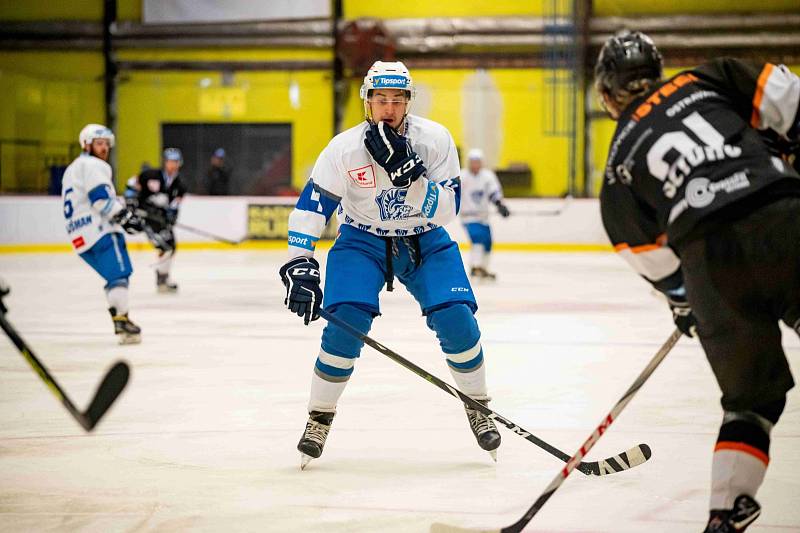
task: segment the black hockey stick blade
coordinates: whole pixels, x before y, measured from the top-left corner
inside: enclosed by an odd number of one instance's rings
[[[130,373],[129,365],[122,361],[118,361],[110,370],[99,385],[97,390],[85,413],[82,414],[80,421],[81,425],[89,432],[93,429],[123,391],[129,379]]]
[[[478,531],[484,533],[520,533],[563,483],[583,456],[587,454],[609,427],[618,417],[633,397],[649,378],[682,336],[681,331],[676,328],[648,364],[614,406],[608,414],[593,431],[563,468],[559,471],[543,492],[519,520],[508,526],[498,529],[486,529],[478,530],[438,523],[433,524],[430,529],[431,533],[462,533]]]
[[[15,329],[6,319],[6,307],[1,307],[0,312],[0,326],[31,367],[50,390],[67,410],[86,431],[91,431],[97,424],[126,386],[130,372],[128,365],[123,362],[117,362],[105,376],[85,413],[80,412],[66,393],[47,369],[35,355]],[[0,303],[2,303],[2,297],[9,292],[0,293]]]
[[[348,323],[330,314],[326,309],[321,309],[319,314],[329,322],[336,325],[349,334],[359,339],[376,350],[439,388],[445,392],[459,399],[472,408],[481,412],[493,420],[505,426],[513,432],[566,463],[571,459],[569,455],[529,432],[488,407],[474,400],[435,376],[359,331]],[[585,475],[601,476],[623,471],[642,464],[650,458],[652,453],[649,447],[645,444],[639,444],[615,456],[610,457],[600,462],[580,462],[573,466]]]

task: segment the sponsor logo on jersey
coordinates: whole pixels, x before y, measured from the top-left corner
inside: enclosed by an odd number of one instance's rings
[[[376,188],[376,181],[373,167],[370,163],[369,165],[348,171],[350,177],[356,186],[363,188]]]
[[[379,207],[380,216],[381,220],[403,220],[409,218],[414,207],[404,204],[408,189],[402,188],[393,188],[382,191],[375,199]]]
[[[680,88],[688,84],[698,80],[698,78],[690,73],[684,73],[665,83],[656,91],[649,96],[643,103],[638,106],[633,115],[632,119],[636,121],[640,120],[649,114],[653,108],[659,105],[675,93]]]
[[[374,89],[383,88],[389,88],[406,89],[409,83],[408,77],[400,75],[378,75],[373,77],[372,81]]]
[[[734,159],[740,157],[742,153],[741,147],[725,144],[717,146],[695,146],[684,155],[682,155],[670,166],[668,174],[663,186],[663,191],[666,197],[673,198],[677,192],[677,188],[681,186],[686,178],[692,173],[694,169],[708,162],[721,161],[727,159]]]
[[[309,250],[314,250],[317,242],[317,240],[315,237],[296,232],[290,231],[288,234],[288,245],[297,247]]]
[[[667,223],[672,223],[677,217],[689,208],[701,209],[711,204],[719,193],[731,194],[741,189],[747,188],[751,185],[746,171],[739,171],[724,179],[714,182],[705,177],[697,177],[690,180],[687,184],[684,199],[680,200],[671,210]]]
[[[397,229],[396,228],[395,233],[397,236],[405,236],[408,234],[408,230],[402,229]]]
[[[82,217],[74,220],[70,220],[67,224],[66,228],[68,233],[72,233],[77,230],[92,223],[92,218],[91,214]]]
[[[364,224],[360,223],[357,224],[358,229],[362,230],[363,231],[369,231],[371,227],[371,225]]]
[[[375,228],[375,233],[380,236],[384,236],[388,235],[389,231],[389,230],[384,229],[380,228]]]
[[[425,231],[425,227],[423,226],[415,226],[413,229],[413,230],[415,234],[420,234],[424,232]]]
[[[77,249],[83,247],[85,244],[84,237],[80,236],[71,241],[73,246]]]
[[[470,292],[470,289],[465,287],[452,287],[451,290],[451,292]]]

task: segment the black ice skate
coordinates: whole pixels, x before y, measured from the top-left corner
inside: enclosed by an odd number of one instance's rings
[[[168,274],[162,274],[157,272],[157,288],[159,293],[176,293],[178,289],[177,284],[170,282],[168,278]]]
[[[751,497],[747,495],[741,495],[737,497],[731,510],[711,510],[709,521],[704,533],[739,533],[744,532],[749,525],[760,515],[761,511],[760,505]]]
[[[482,267],[472,267],[470,271],[470,276],[482,279],[492,280],[496,280],[496,274],[488,271]]]
[[[501,443],[501,437],[493,420],[484,414],[465,405],[466,412],[471,429],[480,447],[489,452],[493,459],[497,461],[497,450]],[[488,405],[488,399],[479,399],[478,402],[485,406]]]
[[[298,444],[297,448],[301,453],[301,471],[311,460],[321,456],[335,413],[327,412],[313,411],[309,413],[309,417],[302,437]]]
[[[137,344],[141,342],[141,328],[128,319],[128,314],[117,314],[116,308],[112,307],[108,309],[113,321],[115,333],[118,337],[119,344]]]

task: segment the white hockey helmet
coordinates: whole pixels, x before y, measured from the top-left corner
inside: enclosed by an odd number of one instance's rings
[[[85,149],[87,144],[91,144],[94,140],[100,138],[107,139],[109,143],[109,147],[113,148],[115,143],[115,137],[112,131],[104,125],[98,124],[88,124],[79,132],[79,142],[82,150]]]
[[[467,160],[478,160],[483,161],[484,157],[483,151],[482,150],[477,148],[472,148],[474,149],[469,150],[467,158],[469,159]]]
[[[400,61],[391,62],[379,61],[373,63],[364,78],[363,83],[360,89],[360,98],[364,101],[365,115],[371,121],[371,111],[369,107],[368,100],[370,96],[370,91],[377,89],[399,89],[407,92],[408,102],[406,106],[405,114],[407,114],[410,106],[410,102],[414,99],[416,93],[411,76],[406,66]]]

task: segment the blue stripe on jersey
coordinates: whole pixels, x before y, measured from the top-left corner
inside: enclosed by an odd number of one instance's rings
[[[432,218],[434,215],[438,207],[438,200],[439,192],[438,185],[431,180],[428,185],[428,189],[422,204],[422,214],[427,218]]]
[[[296,204],[297,209],[314,212],[325,216],[327,223],[339,204],[340,199],[316,185],[313,181],[313,179],[309,179]]]
[[[319,238],[309,235],[293,231],[289,231],[288,236],[288,245],[297,247],[313,251]]]
[[[89,199],[92,204],[98,200],[105,199],[109,199],[110,197],[108,190],[107,185],[101,184],[92,189],[88,194]]]

